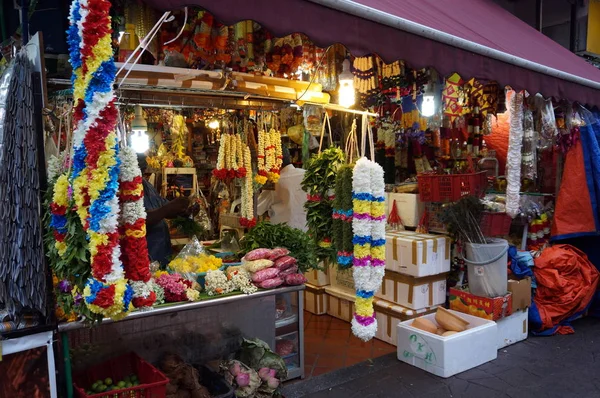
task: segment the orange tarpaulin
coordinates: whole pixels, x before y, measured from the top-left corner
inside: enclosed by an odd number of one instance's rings
[[[573,333],[573,329],[568,325],[559,325],[573,315],[585,310],[595,293],[600,275],[598,271],[583,252],[571,245],[555,245],[544,250],[540,256],[535,261],[534,273],[536,278],[537,288],[530,318],[532,329],[539,332],[557,327],[555,332],[561,334],[568,334]],[[537,319],[536,309],[540,317]]]

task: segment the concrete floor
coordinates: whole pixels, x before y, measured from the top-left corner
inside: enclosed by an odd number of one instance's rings
[[[452,398],[593,398],[600,398],[600,319],[586,318],[574,322],[575,334],[563,336],[541,337],[531,337],[525,341],[500,350],[496,360],[447,379],[443,379],[398,361],[394,353],[286,386],[283,393],[286,398],[308,397],[373,398],[377,397]]]

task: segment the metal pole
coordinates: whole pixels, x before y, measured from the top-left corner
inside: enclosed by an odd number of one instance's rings
[[[20,15],[21,22],[22,44],[24,47],[28,43],[29,39],[29,35],[28,6],[28,0],[21,0]]]
[[[540,32],[544,31],[543,30],[543,0],[536,0],[536,29]]]

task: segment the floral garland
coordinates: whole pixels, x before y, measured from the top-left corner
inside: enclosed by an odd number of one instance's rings
[[[335,194],[335,198],[333,202],[333,244],[337,252],[337,263],[339,267],[344,269],[352,266],[353,260],[353,245],[352,240],[353,236],[352,229],[353,208],[352,195],[352,168],[349,164],[340,168],[336,177]]]
[[[164,300],[169,303],[187,301],[198,301],[200,297],[199,291],[195,290],[193,282],[184,278],[179,274],[169,274],[164,271],[159,271],[155,276],[155,283],[162,288],[164,293]],[[150,285],[151,289],[154,286]]]
[[[244,164],[244,159],[243,155],[245,143],[244,145],[239,134],[222,134],[221,137],[217,161],[217,166],[213,173],[216,178],[223,181],[230,180],[234,178],[243,178],[246,176],[248,168]]]
[[[268,171],[266,163],[265,155],[265,149],[267,145],[268,138],[266,132],[262,129],[258,132],[257,157],[257,164],[258,170],[255,180],[258,184],[263,185],[267,182],[268,178]]]
[[[274,129],[271,129],[268,134],[269,138],[268,146],[266,148],[266,164],[265,166],[268,171],[268,180],[274,182],[272,183],[277,183],[280,177],[280,171],[282,166],[282,162],[283,158],[282,153],[281,136],[279,132]]]
[[[53,200],[50,206],[51,217],[50,226],[53,230],[53,234],[55,241],[55,247],[59,256],[63,257],[67,249],[67,244],[65,240],[67,233],[67,218],[66,214],[69,206],[69,183],[67,174],[63,174],[57,179],[53,189]]]
[[[256,219],[254,216],[254,193],[252,175],[249,171],[243,180],[241,190],[241,212],[240,225],[247,228],[253,228],[256,224]],[[245,145],[243,156],[245,170],[251,170],[251,153],[249,147]]]
[[[352,320],[352,330],[355,336],[364,341],[368,341],[374,337],[377,330],[377,323],[373,307],[373,298],[375,293],[381,285],[385,271],[385,213],[384,190],[385,186],[383,169],[376,163],[363,157],[358,160],[354,168],[352,185],[353,193],[353,208],[354,214],[352,222],[354,236],[353,241],[354,246],[353,275],[356,288],[355,314]]]
[[[113,87],[116,72],[111,45],[110,1],[104,0],[79,0],[72,5],[69,31],[71,62],[74,72],[75,128],[73,137],[74,151],[72,176],[74,196],[78,214],[88,236],[91,259],[92,278],[88,279],[82,295],[91,312],[117,318],[127,312],[134,292],[124,278],[124,272],[120,260],[119,234],[117,229],[119,210],[117,194],[119,166],[117,139],[115,132],[117,117]],[[75,48],[76,38],[81,38],[79,56]]]
[[[144,307],[151,307],[156,299],[156,295],[148,284],[151,278],[150,265],[146,238],[146,213],[143,201],[144,192],[143,191],[142,174],[137,161],[137,155],[131,147],[123,147],[120,152],[121,168],[120,166],[119,197],[122,208],[119,222],[120,242],[122,251],[121,258],[126,275],[134,292],[132,304],[137,308]]]

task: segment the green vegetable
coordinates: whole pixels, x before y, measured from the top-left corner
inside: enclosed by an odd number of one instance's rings
[[[296,258],[300,272],[306,272],[312,269],[319,269],[317,254],[318,249],[316,243],[304,232],[298,229],[290,227],[284,224],[273,224],[266,222],[260,222],[243,237],[240,242],[241,250],[243,254],[247,253],[252,250],[260,248],[268,248],[283,247],[290,250],[290,256]]]
[[[187,217],[178,217],[168,222],[172,227],[177,229],[177,231],[189,238],[196,237],[200,240],[203,240],[207,234],[205,229],[199,223],[194,220]]]

